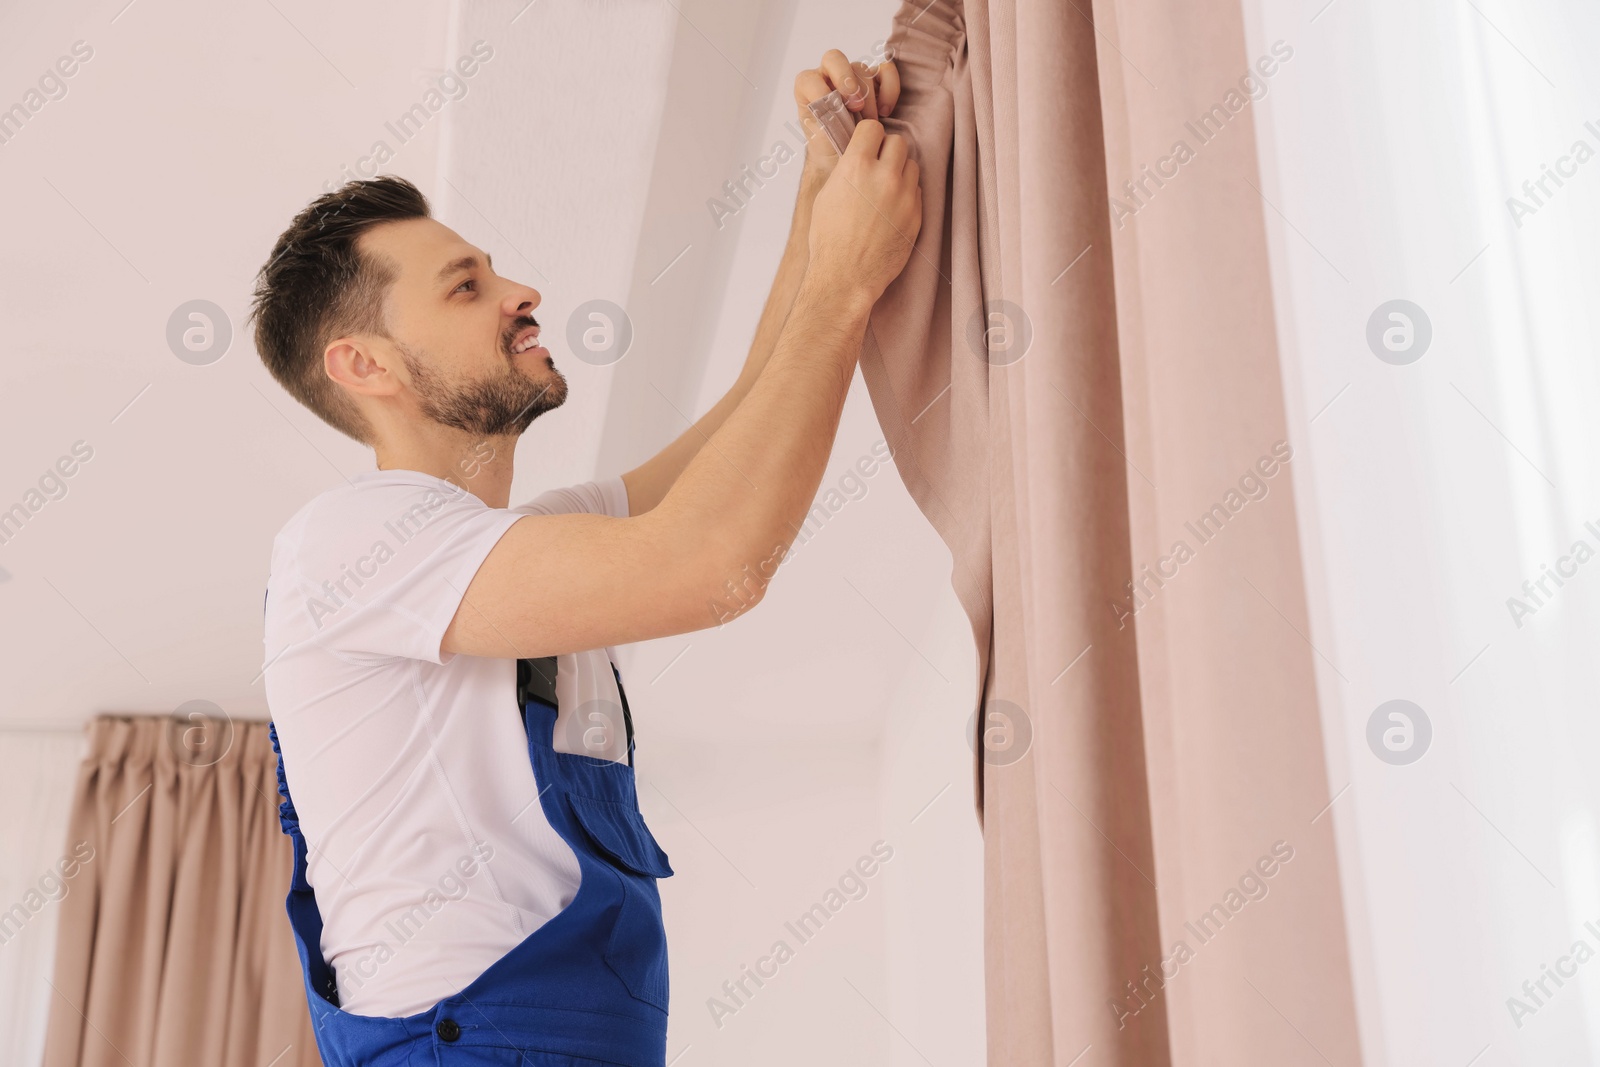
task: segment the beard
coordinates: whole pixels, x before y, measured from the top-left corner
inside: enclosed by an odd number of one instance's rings
[[[565,377],[552,366],[544,382],[534,381],[509,359],[499,371],[476,381],[448,382],[428,366],[428,362],[399,341],[395,342],[411,375],[422,413],[431,420],[476,436],[521,435],[539,415],[558,407],[566,400],[568,388]]]

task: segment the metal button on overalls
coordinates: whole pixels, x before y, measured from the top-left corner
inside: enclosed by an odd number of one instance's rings
[[[556,751],[551,744],[557,717],[552,686],[519,685],[518,695],[540,802],[550,825],[575,852],[583,877],[573,900],[465,987],[424,1012],[397,1019],[353,1015],[339,1009],[331,972],[319,949],[323,922],[306,875],[306,846],[289,792],[275,727],[268,730],[278,759],[281,825],[294,845],[294,869],[286,906],[293,927],[316,1038],[325,1067],[467,1067],[471,1065],[583,1063],[660,1067],[665,1064],[668,994],[667,951],[657,880],[674,873],[638,809],[634,778],[632,724],[620,678],[613,666],[628,728],[628,763]],[[546,682],[553,678],[553,660],[520,664],[519,679],[529,679],[529,664],[548,667]]]

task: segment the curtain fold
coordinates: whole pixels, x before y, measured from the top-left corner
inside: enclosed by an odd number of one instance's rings
[[[1239,0],[1201,0],[1162,12],[1125,0],[1100,0],[1093,9],[1101,30],[1100,82],[1106,118],[1107,182],[1114,197],[1111,233],[1129,456],[1149,478],[1131,475],[1135,594],[1120,601],[1136,614],[1161,904],[1164,956],[1181,939],[1195,955],[1163,991],[1176,1062],[1325,1062],[1342,1066],[1361,1063],[1348,940],[1330,807],[1346,782],[1329,783],[1314,671],[1321,653],[1312,647],[1294,492],[1295,446],[1289,442],[1266,233],[1266,214],[1252,107],[1278,82],[1294,76],[1294,41],[1265,42],[1249,52]],[[1231,917],[1187,930],[1221,903]],[[1240,884],[1264,855],[1273,874]]]
[[[230,1067],[320,1067],[284,904],[292,863],[291,845],[278,826],[275,763],[265,722],[229,722],[226,718],[102,717],[87,727],[87,751],[79,771],[67,842],[92,856],[75,875],[73,891],[63,899],[44,1062],[47,1067],[163,1067],[174,1064],[226,1064]]]
[[[1205,0],[1180,13],[1112,0],[1080,5],[1042,0],[906,0],[888,38],[902,78],[902,98],[884,126],[914,141],[922,166],[925,221],[908,266],[875,307],[861,353],[862,375],[908,491],[953,553],[952,583],[970,620],[979,657],[975,797],[984,834],[988,1062],[998,1065],[1122,1064],[1360,1062],[1313,669],[1293,499],[1253,137],[1247,114],[1168,188],[1126,207],[1122,179],[1145,179],[1139,163],[1170,154],[1185,125],[1248,71],[1238,0]]]

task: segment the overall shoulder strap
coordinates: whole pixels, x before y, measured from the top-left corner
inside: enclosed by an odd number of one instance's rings
[[[626,693],[620,676],[620,672],[613,661],[611,665],[613,672],[622,706],[627,742],[628,762],[631,769],[634,764],[634,729]]]
[[[529,699],[537,699],[555,708],[557,704],[555,681],[557,672],[556,656],[518,659],[516,664],[517,678],[517,691],[516,696],[519,712]]]

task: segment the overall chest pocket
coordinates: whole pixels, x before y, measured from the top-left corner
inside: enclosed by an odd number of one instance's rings
[[[668,1006],[668,956],[657,879],[673,875],[667,856],[657,843],[640,813],[631,806],[570,793],[566,799],[575,819],[597,851],[617,874],[622,896],[618,919],[609,937],[603,958],[635,998],[666,1011]]]

